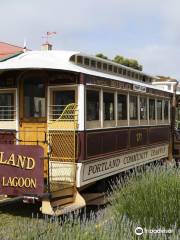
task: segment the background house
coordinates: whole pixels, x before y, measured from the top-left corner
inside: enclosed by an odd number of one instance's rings
[[[23,53],[24,49],[25,48],[21,47],[11,44],[4,42],[0,42],[0,61],[2,61],[15,56],[20,54]]]

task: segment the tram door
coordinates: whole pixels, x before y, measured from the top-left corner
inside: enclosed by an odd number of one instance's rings
[[[19,134],[20,144],[27,145],[39,145],[43,147],[45,151],[44,153],[45,157],[47,153],[47,146],[44,142],[46,138],[47,121],[46,104],[46,94],[45,81],[42,79],[27,78],[29,79],[23,79],[20,84],[20,88],[19,109],[20,114],[19,119]]]
[[[76,107],[77,109],[76,102],[76,93],[75,89],[71,88],[64,88],[62,89],[55,89],[51,91],[50,95],[51,101],[50,116],[48,124],[49,138],[49,142],[51,147],[50,164],[49,162],[50,170],[50,181],[51,191],[59,191],[57,190],[70,187],[71,191],[75,189],[71,187],[75,185],[75,177],[76,167],[75,162],[77,145],[76,147],[76,126],[77,116]]]

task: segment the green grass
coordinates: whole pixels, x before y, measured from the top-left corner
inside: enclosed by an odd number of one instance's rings
[[[178,229],[180,226],[180,205],[179,170],[175,169],[154,168],[142,173],[137,173],[126,181],[126,184],[123,183],[116,187],[111,197],[111,204],[105,209],[99,210],[96,214],[92,213],[87,218],[85,214],[72,214],[65,216],[62,218],[50,217],[40,218],[35,215],[31,217],[30,213],[32,209],[29,210],[29,216],[24,215],[23,208],[18,209],[18,205],[15,212],[11,208],[7,213],[5,208],[0,208],[0,240],[12,240],[19,239],[24,240],[28,239],[57,240],[65,239],[70,240],[110,240],[115,240],[156,239],[165,239],[176,240],[180,239],[178,233]],[[138,238],[135,234],[134,231],[137,226],[147,227],[146,229],[168,228],[173,229],[173,234],[144,234]],[[20,211],[19,217],[17,214],[19,209]]]

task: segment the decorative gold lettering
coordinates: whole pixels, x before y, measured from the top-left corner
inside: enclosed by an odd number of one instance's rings
[[[16,166],[19,167],[23,168],[21,169],[25,168],[25,163],[26,157],[24,156],[18,155],[17,158],[17,162]]]
[[[27,157],[27,164],[26,169],[31,170],[29,169],[34,169],[35,165],[35,161],[34,158]]]
[[[10,177],[7,179],[3,175],[2,180],[2,186],[5,187],[13,187],[17,188],[15,187],[23,188],[21,187],[30,188],[34,188],[34,190],[37,186],[37,180],[34,178],[27,178],[19,177],[21,178],[15,177]]]
[[[5,162],[3,158],[4,156],[4,152],[0,152],[0,164],[6,164],[6,159]]]
[[[15,159],[14,153],[13,155],[12,153],[6,163],[8,165],[16,166]]]

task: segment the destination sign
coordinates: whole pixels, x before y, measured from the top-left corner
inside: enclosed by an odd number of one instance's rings
[[[89,182],[101,179],[108,176],[113,175],[119,172],[129,169],[133,166],[137,166],[142,164],[164,158],[168,156],[168,146],[167,144],[165,145],[144,150],[131,153],[127,153],[119,156],[117,157],[95,161],[90,162],[86,164],[84,164],[83,169],[83,182],[89,183]]]
[[[133,88],[134,91],[142,92],[146,92],[146,87],[139,85],[135,85],[134,83]]]
[[[41,195],[44,189],[43,166],[43,159],[44,151],[42,147],[38,146],[22,145],[4,144],[0,144],[0,194],[17,196],[24,195],[34,194]]]

